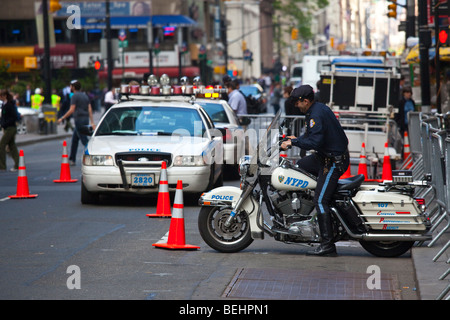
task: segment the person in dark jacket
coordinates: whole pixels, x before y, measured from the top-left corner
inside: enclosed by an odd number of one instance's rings
[[[0,170],[6,170],[6,146],[9,146],[10,154],[14,161],[14,166],[10,171],[17,171],[19,163],[19,155],[17,147],[15,142],[15,138],[17,131],[16,120],[17,122],[17,107],[16,107],[12,96],[8,90],[0,90],[0,99],[4,102],[1,111],[1,117],[0,124],[3,130],[3,134],[0,143]]]
[[[404,132],[408,130],[408,113],[415,110],[415,102],[412,98],[412,91],[411,87],[407,86],[402,88],[402,97],[398,104],[398,113],[395,114],[394,119],[397,123],[398,129],[402,137],[404,137]]]
[[[306,115],[306,133],[298,138],[294,136],[288,136],[289,140],[283,142],[280,148],[285,149],[293,145],[301,148],[305,150],[315,150],[316,152],[299,160],[297,166],[303,169],[317,177],[317,185],[315,190],[314,201],[317,213],[318,222],[321,235],[321,244],[316,250],[308,252],[308,254],[322,256],[327,255],[332,256],[336,256],[336,248],[334,244],[334,234],[331,220],[330,205],[334,193],[340,176],[346,171],[349,165],[348,139],[344,131],[336,117],[330,108],[324,104],[315,101],[313,88],[308,85],[303,85],[293,90],[289,98],[301,112]]]

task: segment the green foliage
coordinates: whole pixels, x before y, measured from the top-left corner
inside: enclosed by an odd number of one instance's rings
[[[275,11],[274,17],[280,16],[284,18],[280,23],[284,24],[284,32],[290,32],[292,26],[298,27],[299,32],[299,38],[306,40],[311,39],[313,35],[310,28],[312,19],[314,19],[314,13],[328,5],[328,0],[275,0],[273,3],[273,7]],[[293,24],[290,26],[286,26],[286,24]]]

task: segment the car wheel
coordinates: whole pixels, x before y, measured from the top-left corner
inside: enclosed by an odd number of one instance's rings
[[[83,182],[81,182],[81,203],[84,204],[98,204],[99,200],[99,195],[98,193],[90,192],[87,190]]]

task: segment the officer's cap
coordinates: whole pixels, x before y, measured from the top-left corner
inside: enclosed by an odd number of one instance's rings
[[[313,88],[309,85],[301,85],[293,90],[291,93],[290,98],[294,101],[307,99],[311,101],[314,99],[314,92]]]

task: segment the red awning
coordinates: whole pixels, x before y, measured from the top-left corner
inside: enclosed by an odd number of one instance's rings
[[[67,68],[77,68],[78,63],[77,62],[77,57],[76,48],[75,44],[58,44],[50,48],[50,59],[52,68],[59,69],[64,67]],[[38,58],[38,66],[40,63],[40,59],[44,54],[44,48],[40,48],[38,45],[35,45],[34,50],[35,50],[35,54]]]
[[[112,73],[113,79],[122,79],[122,73],[124,78],[129,79],[142,79],[145,73],[149,73],[149,68],[125,68],[123,72],[121,67],[114,69]],[[153,70],[155,75],[158,77],[163,74],[167,74],[170,78],[179,78],[179,67],[158,67],[160,68],[154,66]],[[187,67],[182,67],[182,76],[195,77],[200,75],[200,71],[198,67],[192,66]],[[98,73],[99,78],[106,79],[107,77],[107,71],[103,70]]]

